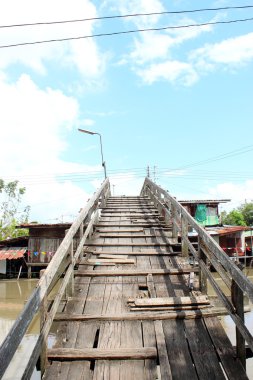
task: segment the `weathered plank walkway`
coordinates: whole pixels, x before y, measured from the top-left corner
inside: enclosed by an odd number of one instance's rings
[[[54,346],[47,351],[48,360],[43,379],[49,380],[82,379],[137,379],[202,379],[248,379],[239,360],[235,358],[234,351],[208,299],[199,292],[192,282],[197,280],[196,271],[181,254],[177,238],[173,237],[171,225],[162,218],[148,197],[142,197],[109,197],[101,211],[101,215],[89,240],[85,242],[83,255],[76,266],[73,296],[68,298],[61,312],[56,313],[54,324],[57,329],[57,339]]]

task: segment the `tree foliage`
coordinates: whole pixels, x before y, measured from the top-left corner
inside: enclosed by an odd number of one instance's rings
[[[18,185],[18,181],[7,182],[7,183],[0,179],[0,240],[4,240],[8,238],[18,237],[22,235],[27,234],[27,230],[17,229],[14,227],[18,224],[24,223],[28,221],[28,219],[30,208],[29,206],[24,207],[20,212],[19,209],[21,205],[22,197],[25,192],[25,188]]]
[[[238,207],[238,208],[234,209],[228,213],[224,210],[221,214],[221,219],[223,224],[228,225],[250,226],[252,226],[253,224],[253,202],[248,202],[250,203],[245,203]]]

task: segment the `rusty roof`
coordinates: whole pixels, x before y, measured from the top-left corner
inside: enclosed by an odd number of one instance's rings
[[[13,259],[18,259],[22,257],[25,253],[27,249],[26,247],[3,247],[5,248],[0,248],[0,260]]]
[[[73,224],[71,223],[62,223],[50,224],[44,223],[46,224],[40,223],[24,223],[26,224],[22,224],[15,227],[18,228],[50,228],[54,227],[55,228],[68,228]]]
[[[231,234],[244,231],[252,230],[252,227],[244,226],[223,226],[219,227],[212,227],[206,228],[206,231],[210,233],[212,235],[224,235]]]

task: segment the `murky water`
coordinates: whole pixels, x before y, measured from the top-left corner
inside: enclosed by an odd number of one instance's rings
[[[34,289],[39,279],[33,279],[29,280],[23,279],[18,280],[0,280],[0,344],[2,343],[11,328],[17,317],[23,309],[24,305]],[[36,317],[29,328],[18,349],[13,362],[6,371],[2,380],[19,380],[21,377],[30,356],[37,340],[40,327],[39,318]],[[31,378],[33,380],[40,380],[40,372],[35,369]],[[49,338],[50,342],[55,338],[52,334]]]
[[[29,297],[37,283],[38,279],[33,279],[29,280],[25,279],[18,280],[0,280],[0,345],[12,326],[15,320],[23,308],[26,301]],[[27,362],[27,359],[30,355],[38,337],[39,327],[38,317],[32,324],[29,330],[25,336],[15,356],[14,363],[7,370],[2,380],[16,380],[20,379]],[[221,318],[221,321],[232,343],[235,344],[235,327],[230,317],[226,316]],[[253,331],[253,308],[251,304],[251,312],[245,314],[245,319],[248,330]],[[247,360],[247,371],[249,379],[253,380],[253,358]],[[40,373],[35,369],[31,380],[40,380]],[[253,282],[253,268],[247,271],[248,276]],[[213,290],[210,287],[209,292],[210,296],[214,294]],[[49,338],[51,342],[55,339],[52,334]]]
[[[220,317],[221,322],[230,340],[235,347],[236,341],[236,332],[235,325],[230,316],[222,316],[224,317]],[[248,304],[248,300],[245,300],[245,305],[247,305],[250,307],[251,311],[245,313],[245,323],[250,332],[253,333],[253,304],[249,303]],[[250,380],[253,380],[253,358],[249,358],[251,359],[247,359],[246,363],[247,373]],[[248,268],[244,270],[244,272],[253,283],[253,269],[248,269]],[[229,292],[226,286],[222,284],[222,281],[220,281],[220,285],[225,294],[229,295]],[[208,291],[209,295],[215,295],[215,293],[211,286],[208,286]],[[214,272],[214,276],[217,280],[218,276],[215,272]]]

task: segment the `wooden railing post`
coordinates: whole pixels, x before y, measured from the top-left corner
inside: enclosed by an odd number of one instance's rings
[[[207,294],[207,278],[206,274],[202,271],[200,265],[199,268],[199,285],[200,291],[206,294]],[[200,236],[198,239],[198,256],[199,262],[202,261],[203,263],[203,264],[207,265],[207,258],[204,252],[201,247],[202,242]]]
[[[73,238],[70,245],[70,264],[69,264],[72,268],[72,272],[67,286],[66,287],[66,297],[72,297],[74,293],[74,255],[73,242]]]
[[[188,246],[186,238],[187,240],[188,238],[188,222],[186,218],[185,219],[182,213],[181,218],[181,237],[182,253],[183,257],[188,257],[189,253],[188,252]]]
[[[173,204],[171,204],[171,211],[172,227],[172,238],[174,238],[178,237],[178,231],[176,223],[176,210]]]
[[[47,338],[49,337],[45,336],[42,342],[41,349],[40,359],[39,361],[41,374],[43,375],[43,373],[44,373],[47,361]],[[47,318],[48,299],[47,294],[46,294],[43,299],[40,308],[40,332],[43,330],[44,324]],[[40,278],[41,278],[45,271],[45,269],[44,269],[40,271]]]
[[[240,318],[243,324],[244,324],[244,296],[243,292],[234,280],[232,278],[231,294],[232,302],[235,308],[235,310],[237,314]],[[237,327],[236,328],[236,354],[245,369],[246,369],[246,357],[245,340],[244,338]],[[242,269],[241,265],[239,263],[238,268]]]
[[[84,233],[84,224],[82,221],[79,228],[79,236],[80,242],[82,238]]]

